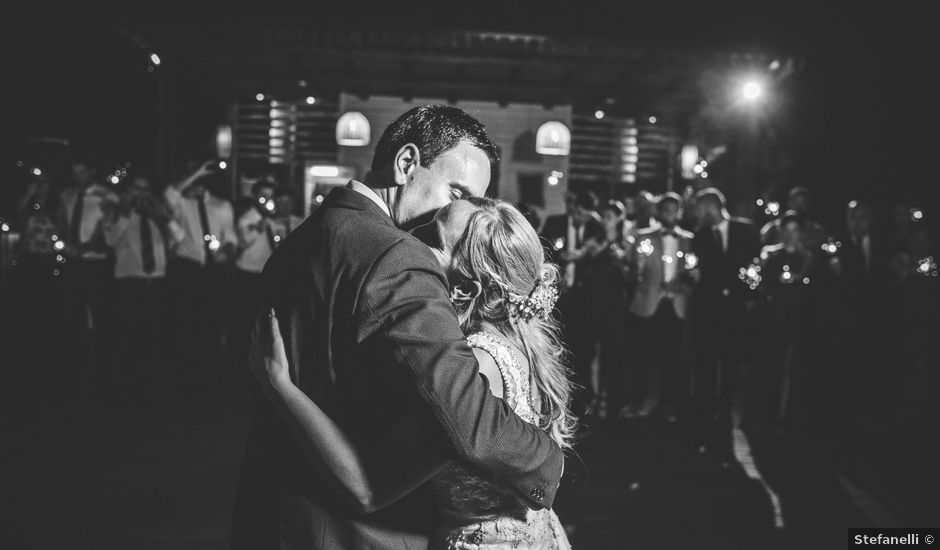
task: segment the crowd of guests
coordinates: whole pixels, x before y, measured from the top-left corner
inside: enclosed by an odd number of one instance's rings
[[[540,229],[547,248],[566,276],[559,309],[581,394],[581,413],[588,419],[647,418],[670,422],[688,418],[693,427],[726,433],[736,409],[746,430],[773,433],[858,429],[923,421],[930,405],[929,392],[938,387],[935,349],[928,343],[938,327],[937,272],[923,211],[905,204],[897,205],[892,234],[875,233],[873,209],[856,199],[846,205],[844,227],[827,229],[812,217],[810,190],[798,186],[789,191],[787,205],[763,226],[729,214],[724,195],[717,188],[701,188],[684,196],[670,192],[657,197],[646,192],[601,204],[594,192],[584,191],[568,194],[565,214],[546,218]]]
[[[790,190],[785,210],[762,226],[729,214],[724,194],[714,187],[657,196],[644,192],[602,203],[590,190],[569,193],[564,214],[541,220],[530,207],[517,205],[542,236],[547,252],[564,274],[558,308],[574,375],[581,389],[575,408],[588,419],[651,418],[673,423],[684,416],[704,428],[726,428],[737,405],[748,429],[773,432],[844,427],[849,423],[917,422],[924,417],[931,388],[937,388],[936,353],[929,343],[938,326],[937,270],[923,212],[904,203],[896,206],[891,232],[876,233],[872,207],[858,200],[847,203],[844,227],[827,229],[812,217],[810,191],[800,186]],[[91,161],[72,162],[70,183],[55,185],[44,174],[33,175],[16,207],[15,225],[21,235],[12,272],[13,342],[32,365],[32,382],[65,392],[80,391],[108,401],[134,401],[159,372],[178,386],[184,410],[198,411],[204,395],[222,368],[244,375],[249,332],[258,304],[260,272],[275,248],[301,221],[291,195],[272,178],[259,178],[234,204],[211,190],[216,163],[187,163],[184,177],[157,192],[147,175],[132,172],[119,184],[103,183]]]
[[[263,265],[281,240],[303,220],[295,214],[293,198],[273,177],[260,177],[251,187],[251,194],[232,203],[212,188],[222,183],[216,161],[186,163],[185,176],[158,192],[147,175],[121,169],[122,181],[102,179],[91,161],[77,160],[70,165],[70,181],[63,186],[36,169],[17,205],[14,223],[20,234],[11,276],[14,345],[32,366],[32,381],[57,394],[78,392],[100,401],[126,405],[144,395],[157,379],[174,381],[184,410],[198,414],[205,401],[205,393],[224,367],[246,360],[250,329],[258,299],[258,284]]]

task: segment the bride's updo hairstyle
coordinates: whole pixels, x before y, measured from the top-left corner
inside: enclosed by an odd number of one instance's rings
[[[450,251],[449,282],[452,288],[463,289],[462,298],[453,300],[464,334],[471,334],[482,329],[484,322],[497,327],[507,338],[521,346],[530,364],[532,387],[537,390],[538,401],[531,404],[538,414],[540,426],[563,448],[570,447],[577,423],[568,406],[573,387],[569,379],[565,351],[558,338],[558,324],[553,311],[557,294],[558,269],[554,264],[546,263],[544,249],[533,227],[513,205],[504,201],[475,197],[462,198],[477,207],[469,214],[467,226]],[[448,219],[450,207],[445,207],[439,214],[439,219]],[[475,293],[475,281],[480,285],[479,293]]]

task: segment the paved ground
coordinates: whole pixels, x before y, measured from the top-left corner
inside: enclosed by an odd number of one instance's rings
[[[846,453],[819,441],[770,438],[750,442],[748,450],[771,491],[779,497],[778,517],[766,487],[747,473],[724,440],[702,443],[675,426],[636,422],[588,429],[569,463],[556,508],[576,548],[705,549],[842,548],[847,525],[866,526],[875,521],[922,525],[937,510],[912,499],[936,480],[907,477],[908,486],[891,491],[870,480],[887,479],[871,468],[890,468],[889,462],[845,460]],[[16,542],[4,548],[135,549],[226,548],[231,509],[246,428],[243,394],[236,384],[224,384],[214,392],[205,415],[196,419],[180,415],[167,390],[119,409],[91,406],[77,398],[39,401],[35,407],[19,407],[4,419],[4,431],[12,444],[0,450],[4,481],[4,540]],[[859,498],[871,497],[875,510],[859,511]]]

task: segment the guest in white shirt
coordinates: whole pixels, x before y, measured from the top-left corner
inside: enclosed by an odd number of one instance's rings
[[[185,370],[184,378],[188,383],[183,401],[188,413],[197,413],[204,410],[205,395],[210,386],[216,363],[221,357],[225,336],[225,329],[231,310],[227,301],[227,266],[232,260],[238,244],[231,203],[210,193],[207,180],[214,175],[217,166],[214,160],[201,164],[187,163],[187,176],[177,183],[167,186],[164,193],[172,215],[170,231],[174,245],[174,258],[169,265],[168,278],[173,305],[179,363]]]
[[[160,331],[166,310],[167,224],[169,217],[166,207],[154,197],[149,179],[142,175],[136,175],[125,184],[120,203],[105,220],[105,239],[115,252],[115,298],[114,303],[117,368],[115,372],[119,374],[120,394],[139,396],[152,385],[145,366],[155,360],[158,346],[164,339]]]
[[[96,169],[89,160],[79,159],[72,162],[71,173],[74,185],[63,190],[60,195],[58,219],[61,235],[57,235],[64,243],[63,254],[56,255],[67,283],[76,329],[75,335],[84,350],[80,355],[84,360],[83,376],[84,391],[96,390],[102,392],[102,397],[112,395],[106,388],[111,373],[106,361],[112,319],[111,310],[113,286],[113,252],[106,242],[103,223],[108,205],[117,203],[117,195],[106,186],[96,181]]]

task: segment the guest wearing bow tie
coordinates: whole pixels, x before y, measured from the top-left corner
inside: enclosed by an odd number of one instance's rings
[[[693,238],[692,251],[697,255],[700,277],[690,303],[690,312],[696,355],[693,390],[701,418],[713,421],[712,427],[723,430],[729,423],[734,391],[747,348],[745,344],[748,339],[748,313],[756,301],[751,291],[739,278],[739,270],[753,262],[760,252],[759,234],[753,223],[741,218],[732,218],[727,210],[724,194],[716,188],[706,188],[695,194],[701,226]]]
[[[636,289],[630,303],[630,313],[633,318],[635,359],[631,379],[631,403],[623,412],[626,417],[637,416],[644,417],[654,412],[660,413],[665,420],[675,421],[675,382],[678,374],[679,360],[684,341],[684,323],[695,278],[696,258],[691,254],[693,234],[678,227],[681,211],[681,196],[671,192],[663,195],[655,205],[659,223],[654,227],[640,230],[635,234],[628,249],[629,262],[636,277]]]
[[[184,398],[189,412],[198,412],[207,389],[211,384],[215,363],[221,355],[228,308],[226,304],[226,279],[228,266],[234,255],[238,242],[233,219],[233,209],[231,203],[210,193],[206,181],[215,171],[215,161],[209,161],[201,165],[187,163],[188,175],[178,182],[167,186],[164,193],[172,214],[170,229],[175,244],[174,257],[169,267],[169,276],[173,305],[179,365],[188,384]]]
[[[545,220],[541,236],[549,252],[549,260],[559,265],[563,275],[563,282],[557,308],[563,329],[563,336],[573,355],[573,368],[580,387],[585,388],[584,394],[575,399],[576,406],[586,409],[595,396],[591,393],[590,372],[595,356],[594,339],[588,328],[590,311],[587,307],[587,284],[590,280],[592,253],[597,251],[596,243],[606,241],[604,227],[596,211],[599,199],[592,191],[582,190],[566,196],[566,214],[550,216]]]
[[[116,360],[114,376],[119,394],[127,396],[138,396],[144,391],[154,386],[153,372],[147,369],[148,363],[152,367],[158,351],[165,338],[161,331],[166,311],[167,291],[165,282],[167,261],[167,246],[169,213],[164,204],[158,202],[152,191],[150,181],[145,175],[135,175],[125,186],[118,206],[109,209],[105,225],[105,238],[115,253],[115,290],[114,299]]]

